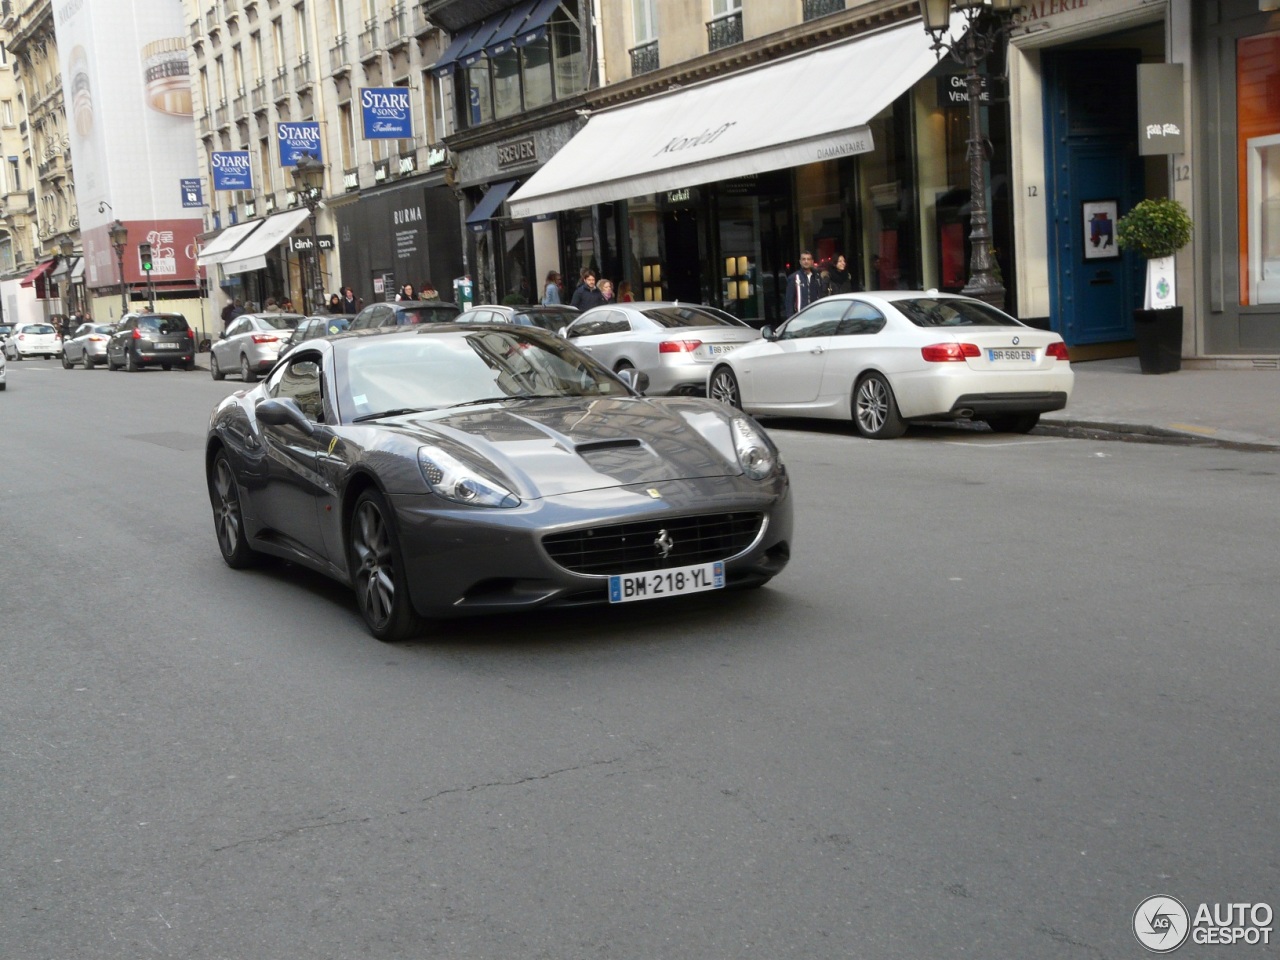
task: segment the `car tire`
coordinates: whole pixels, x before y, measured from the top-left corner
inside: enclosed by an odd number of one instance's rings
[[[216,538],[220,552],[226,564],[234,569],[244,569],[255,565],[261,556],[249,546],[245,526],[239,490],[228,456],[225,452],[220,452],[215,456],[207,477],[208,488],[213,514]]]
[[[240,358],[240,371],[243,382],[248,383],[256,382],[258,378],[256,373],[251,369],[246,355],[242,354]]]
[[[63,369],[70,370],[72,369],[74,365],[64,351],[61,356],[61,361]]]
[[[891,387],[882,374],[870,373],[862,377],[855,386],[852,403],[854,424],[861,435],[871,439],[892,439],[900,436],[906,431],[906,425],[899,414],[897,404]]]
[[[221,369],[216,356],[210,353],[210,372],[213,380],[218,381],[225,379],[225,374]]]
[[[163,371],[170,371],[172,368],[172,364],[166,363],[161,363],[161,367]]]
[[[1038,424],[1041,414],[1033,412],[1034,413],[1021,413],[996,416],[986,418],[986,422],[992,431],[999,433],[1030,433]]]
[[[407,579],[394,518],[384,499],[377,490],[367,489],[357,498],[352,515],[348,545],[348,564],[358,606],[368,629],[378,640],[390,643],[412,638],[423,633],[423,622],[412,606],[407,587]]]
[[[96,365],[96,364],[93,358],[86,349],[82,355],[82,365],[86,371],[92,371]]]
[[[181,368],[185,371],[189,372],[195,369],[196,365],[194,360],[190,360],[183,363]]]
[[[709,389],[709,397],[738,409],[742,408],[741,396],[738,382],[732,370],[725,366],[721,366],[714,371],[710,380]]]
[[[106,364],[108,372],[114,372],[117,368],[117,366],[109,352],[106,352]]]
[[[142,368],[131,349],[125,351],[124,365],[127,372],[134,373],[139,372]]]

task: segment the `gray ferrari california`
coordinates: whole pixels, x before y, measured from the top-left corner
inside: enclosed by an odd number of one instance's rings
[[[734,408],[698,397],[645,398],[643,374],[613,374],[575,346],[538,328],[510,325],[432,324],[405,330],[367,330],[302,343],[285,355],[257,387],[228,396],[213,412],[207,438],[206,471],[217,542],[225,562],[239,569],[268,554],[303,564],[352,587],[370,632],[386,642],[423,634],[430,619],[537,608],[632,602],[765,583],[785,567],[791,551],[792,509],[787,472],[772,441],[754,420]]]

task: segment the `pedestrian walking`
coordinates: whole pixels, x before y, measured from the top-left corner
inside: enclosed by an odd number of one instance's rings
[[[561,277],[558,271],[553,269],[547,273],[545,283],[541,304],[545,306],[558,305],[562,303],[560,287]]]
[[[342,310],[343,314],[355,314],[359,312],[360,308],[360,301],[355,295],[353,290],[350,286],[346,286],[343,291]]]
[[[582,283],[575,291],[571,299],[571,305],[580,311],[584,311],[593,307],[601,305],[604,301],[602,294],[598,288],[594,272],[588,269],[583,276]]]
[[[853,289],[853,277],[848,269],[846,257],[842,254],[837,254],[833,261],[828,267],[826,272],[828,277],[828,294],[850,293]]]
[[[813,255],[808,249],[800,253],[800,264],[798,269],[789,275],[786,281],[783,314],[789,317],[823,296],[824,292],[822,277],[815,268]]]

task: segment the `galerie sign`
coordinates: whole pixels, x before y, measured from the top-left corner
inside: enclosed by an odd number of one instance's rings
[[[363,88],[359,91],[364,133],[363,138],[367,140],[378,139],[407,139],[413,137],[409,87],[392,87],[388,88]]]

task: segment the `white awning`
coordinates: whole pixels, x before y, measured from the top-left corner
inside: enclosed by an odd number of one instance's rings
[[[260,220],[252,220],[229,226],[223,230],[205,247],[201,250],[197,258],[197,266],[203,267],[218,263],[225,259],[236,245],[244,239],[264,221]]]
[[[294,229],[308,217],[308,211],[304,206],[276,214],[264,221],[260,227],[234,251],[233,257],[222,261],[221,266],[224,275],[229,275],[264,269],[266,265],[266,255],[292,233]]]
[[[511,216],[519,218],[686,187],[870,151],[874,148],[868,122],[925,75],[938,61],[919,19],[757,67],[600,112],[508,200]]]

